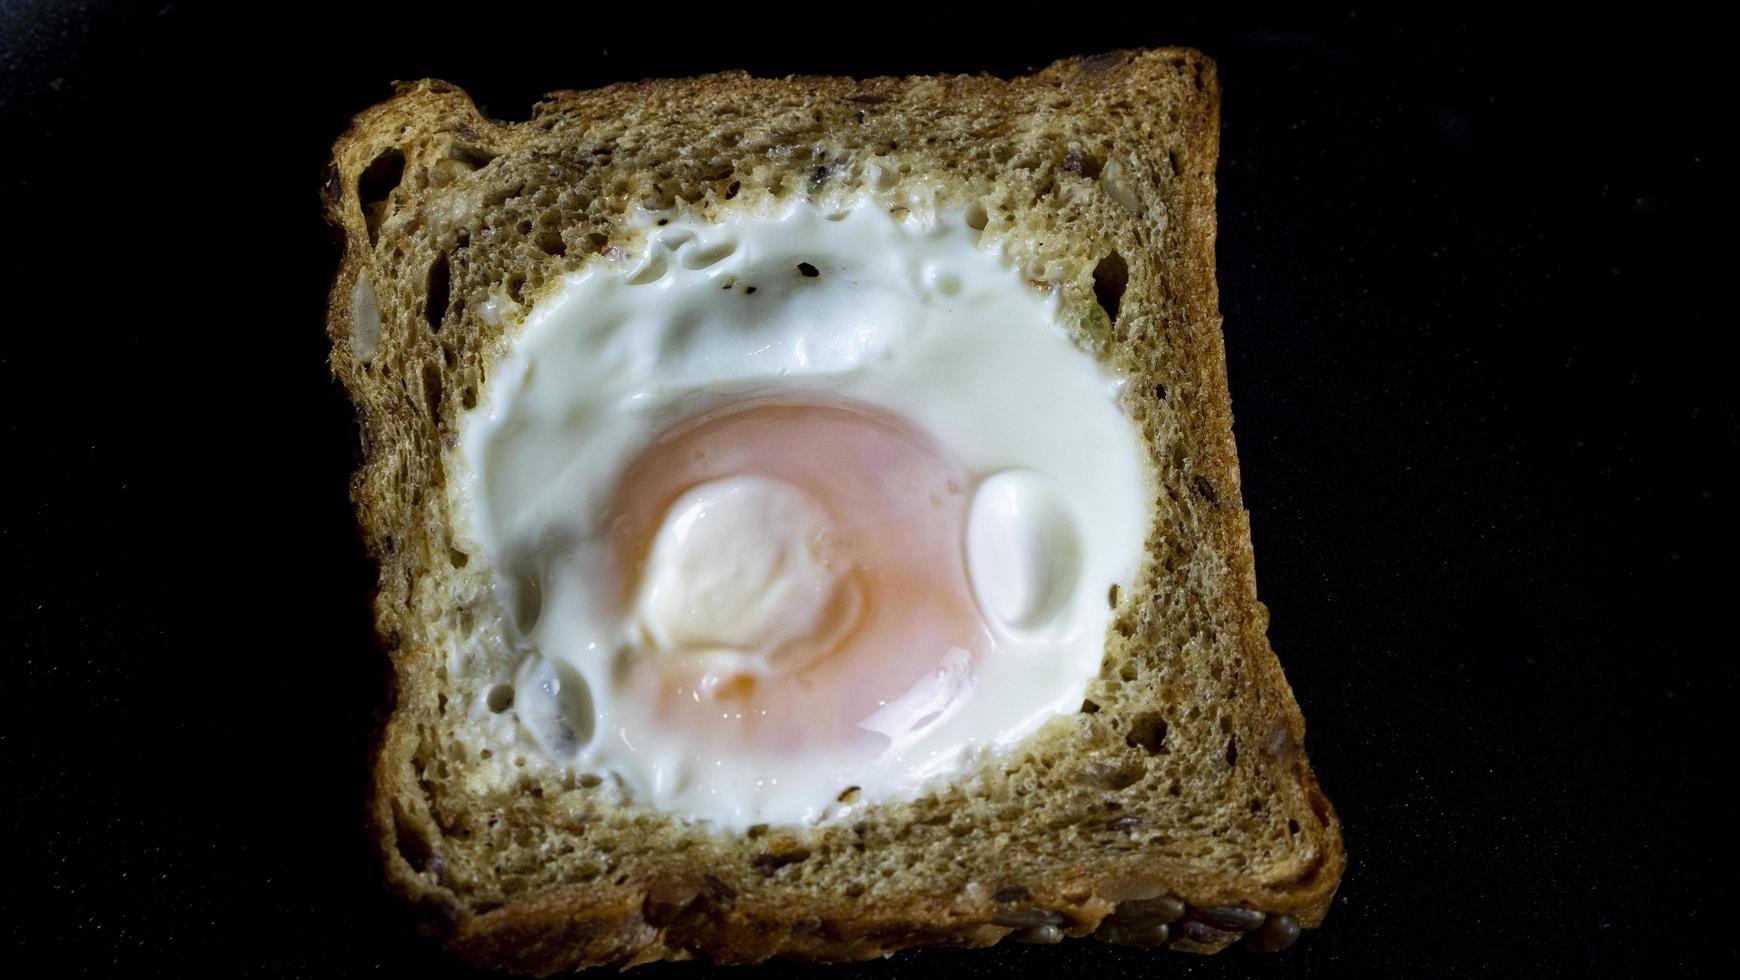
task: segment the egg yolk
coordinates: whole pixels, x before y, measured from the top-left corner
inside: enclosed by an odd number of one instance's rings
[[[658,725],[724,749],[782,751],[819,746],[883,748],[940,720],[969,693],[974,664],[991,649],[990,633],[972,595],[962,550],[971,479],[957,459],[908,420],[885,410],[837,397],[805,394],[752,397],[688,419],[663,432],[625,471],[613,495],[608,527],[617,576],[619,608],[633,624],[631,643],[615,665],[619,680],[641,700]]]

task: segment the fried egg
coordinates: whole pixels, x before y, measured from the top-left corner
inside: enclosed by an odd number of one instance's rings
[[[997,253],[982,249],[963,212],[897,216],[870,204],[835,212],[794,202],[772,213],[744,213],[713,223],[694,213],[646,214],[644,250],[571,273],[524,315],[451,452],[463,532],[489,563],[516,663],[504,665],[495,705],[544,763],[609,780],[627,799],[720,827],[825,821],[854,806],[907,798],[1015,744],[1051,719],[1077,711],[1103,657],[1111,586],[1130,583],[1143,557],[1150,481],[1138,432],[1117,406],[1121,384],[1069,338],[1053,291],[1037,289]]]

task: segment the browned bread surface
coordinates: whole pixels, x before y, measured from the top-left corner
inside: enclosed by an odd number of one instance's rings
[[[371,811],[390,881],[440,922],[449,946],[472,962],[534,972],[699,956],[721,961],[869,958],[913,944],[987,945],[1010,935],[1037,942],[1093,933],[1112,941],[1212,952],[1245,935],[1255,948],[1280,946],[1324,917],[1345,864],[1338,822],[1304,757],[1304,723],[1265,633],[1236,461],[1213,265],[1219,94],[1212,62],[1192,50],[1160,49],[1061,61],[1028,78],[754,78],[736,73],[551,94],[524,123],[490,121],[454,86],[426,79],[361,114],[335,147],[324,190],[327,216],[345,240],[328,312],[333,368],[358,408],[365,458],[352,489],[365,543],[381,569],[376,626],[396,669],[396,701],[379,743]],[[628,219],[641,209],[692,209],[713,218],[804,197],[925,214],[953,205],[1040,288],[1059,291],[1075,340],[1129,382],[1121,406],[1142,432],[1156,479],[1145,567],[1130,588],[1115,590],[1103,668],[1079,714],[1055,720],[1004,757],[911,801],[865,806],[840,823],[724,834],[620,798],[595,776],[545,764],[482,729],[503,651],[490,571],[456,531],[450,450],[523,312],[568,271],[632,254],[644,243]]]

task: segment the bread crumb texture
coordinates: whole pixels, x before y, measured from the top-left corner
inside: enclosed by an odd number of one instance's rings
[[[1265,634],[1235,453],[1213,268],[1219,95],[1212,62],[1192,50],[1160,49],[1061,61],[1028,78],[754,78],[738,73],[550,94],[524,123],[491,121],[454,85],[420,80],[360,115],[336,145],[322,190],[327,214],[345,243],[327,314],[332,366],[357,406],[365,458],[352,489],[367,548],[380,567],[377,631],[395,666],[395,704],[378,741],[371,814],[391,882],[439,922],[448,945],[470,961],[536,973],[698,956],[724,962],[871,958],[911,944],[987,945],[1009,936],[1042,943],[1092,933],[1111,941],[1211,952],[1241,938],[1255,948],[1278,947],[1323,918],[1345,864],[1338,823],[1302,752],[1303,721]],[[827,207],[874,206],[919,219],[955,207],[1039,289],[1056,289],[1077,342],[1127,379],[1121,406],[1143,432],[1155,478],[1146,565],[1132,586],[1116,591],[1103,668],[1079,714],[1056,719],[1011,752],[912,802],[858,806],[822,827],[758,827],[730,836],[627,801],[610,778],[551,765],[516,730],[505,623],[485,562],[457,524],[450,455],[460,425],[527,309],[566,274],[592,262],[621,263],[644,243],[631,219],[649,210],[690,209],[712,218],[777,211],[798,198]]]

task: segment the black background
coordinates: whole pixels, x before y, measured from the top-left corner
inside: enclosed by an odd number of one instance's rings
[[[1224,88],[1219,268],[1236,427],[1271,633],[1310,725],[1309,753],[1344,822],[1351,863],[1327,925],[1278,958],[1161,956],[1091,944],[903,953],[889,962],[821,971],[777,964],[766,972],[840,977],[983,976],[1624,976],[1733,967],[1740,958],[1730,901],[1734,805],[1721,800],[1732,772],[1734,462],[1732,157],[1718,147],[1735,119],[1716,30],[1655,8],[1568,23],[1519,16],[1398,22],[1365,10],[1230,21],[1082,3],[787,5],[622,12],[478,3],[465,8],[0,2],[4,263],[0,555],[9,571],[0,694],[0,892],[10,967],[49,974],[446,975],[453,971],[382,891],[360,820],[367,737],[384,698],[385,660],[371,645],[367,606],[372,575],[356,541],[345,481],[356,460],[354,418],[324,365],[323,302],[337,254],[318,214],[319,168],[348,115],[388,95],[391,78],[446,77],[500,118],[522,118],[543,90],[738,66],[759,73],[1020,72],[1062,55],[1161,43],[1194,44],[1218,59]],[[636,976],[697,977],[705,968],[679,964]]]

